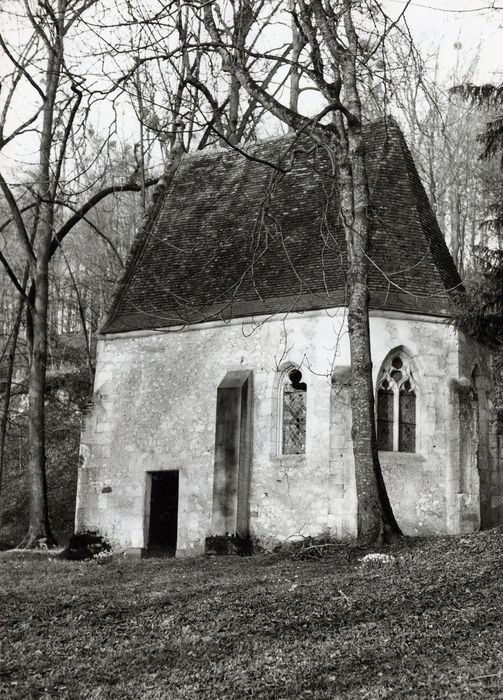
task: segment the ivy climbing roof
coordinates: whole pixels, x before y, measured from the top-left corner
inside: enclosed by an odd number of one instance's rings
[[[347,304],[347,265],[345,239],[340,217],[337,179],[327,150],[307,140],[290,135],[259,143],[248,149],[250,158],[232,149],[185,154],[170,187],[161,187],[135,242],[106,320],[100,331],[107,333],[178,326],[213,320],[337,307]],[[450,291],[460,285],[460,278],[433,213],[404,138],[397,124],[392,120],[373,123],[365,129],[366,161],[374,218],[369,270],[370,303],[372,308],[444,316],[451,306]]]

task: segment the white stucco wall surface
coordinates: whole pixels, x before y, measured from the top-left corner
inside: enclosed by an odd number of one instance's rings
[[[93,407],[87,419],[82,438],[75,529],[97,531],[119,547],[148,547],[149,471],[179,470],[179,492],[177,554],[201,553],[211,529],[216,401],[217,388],[227,371],[248,369],[253,371],[253,446],[250,482],[249,517],[251,535],[265,548],[289,538],[328,532],[339,539],[355,535],[356,501],[350,432],[349,392],[331,381],[337,369],[350,367],[348,334],[343,310],[333,310],[268,318],[256,323],[206,324],[195,328],[156,334],[118,335],[99,340]],[[392,349],[402,347],[411,359],[417,384],[417,453],[380,453],[386,485],[400,525],[407,534],[441,533],[459,529],[459,437],[457,395],[451,387],[462,371],[457,332],[443,323],[414,318],[375,315],[370,319],[375,382],[380,366]],[[300,367],[307,386],[306,455],[278,455],[278,381],[280,370],[292,364]],[[469,511],[474,492],[464,498]]]

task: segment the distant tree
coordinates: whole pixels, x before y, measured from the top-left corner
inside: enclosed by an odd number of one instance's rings
[[[478,86],[469,83],[452,87],[451,92],[488,114],[485,130],[478,134],[477,139],[482,146],[481,160],[499,159],[499,173],[486,193],[487,198],[485,218],[479,224],[486,232],[485,238],[487,245],[475,247],[475,274],[466,283],[466,293],[460,297],[460,310],[454,321],[460,328],[480,339],[499,345],[503,345],[503,105],[503,85],[496,86],[489,84]]]
[[[487,230],[478,226],[486,214],[488,184],[494,176],[495,164],[478,159],[477,131],[482,130],[483,114],[473,104],[467,104],[448,91],[450,85],[469,80],[475,72],[477,60],[465,61],[461,45],[457,42],[452,49],[455,59],[453,67],[444,78],[439,69],[439,48],[427,60],[416,54],[409,61],[407,46],[398,45],[395,50],[402,54],[406,67],[406,79],[397,82],[392,99],[392,111],[398,114],[433,209],[457,267],[462,276],[472,268],[472,250],[474,245],[483,244]]]
[[[496,113],[487,121],[485,130],[478,135],[478,140],[482,144],[483,150],[481,154],[481,159],[487,159],[498,155],[500,159],[500,166],[503,170],[503,84],[497,85],[490,84],[476,85],[469,83],[464,83],[451,88],[451,93],[459,96],[466,101],[482,109],[494,109]]]
[[[464,331],[482,341],[497,346],[503,345],[503,252],[501,248],[492,249],[485,247],[478,247],[475,251],[475,273],[465,282],[465,292],[460,298],[460,309],[456,316],[456,324]]]

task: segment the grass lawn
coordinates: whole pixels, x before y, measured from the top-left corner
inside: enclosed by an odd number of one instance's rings
[[[341,551],[317,561],[292,559],[281,555],[260,555],[249,558],[203,558],[195,560],[126,560],[114,557],[106,562],[73,563],[36,555],[20,560],[4,554],[0,560],[2,575],[2,687],[1,698],[320,698],[503,697],[503,529],[465,537],[410,540],[390,550],[396,561],[386,564],[361,564],[362,551]]]

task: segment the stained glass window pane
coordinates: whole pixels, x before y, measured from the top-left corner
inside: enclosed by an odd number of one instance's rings
[[[399,451],[406,452],[415,452],[416,440],[416,395],[413,391],[408,392],[402,389],[399,396]]]
[[[305,454],[306,421],[306,389],[295,389],[289,384],[284,386],[283,397],[283,431],[282,450],[283,454]]]
[[[393,451],[393,390],[382,388],[378,390],[377,403],[377,435],[378,449],[385,451]]]

